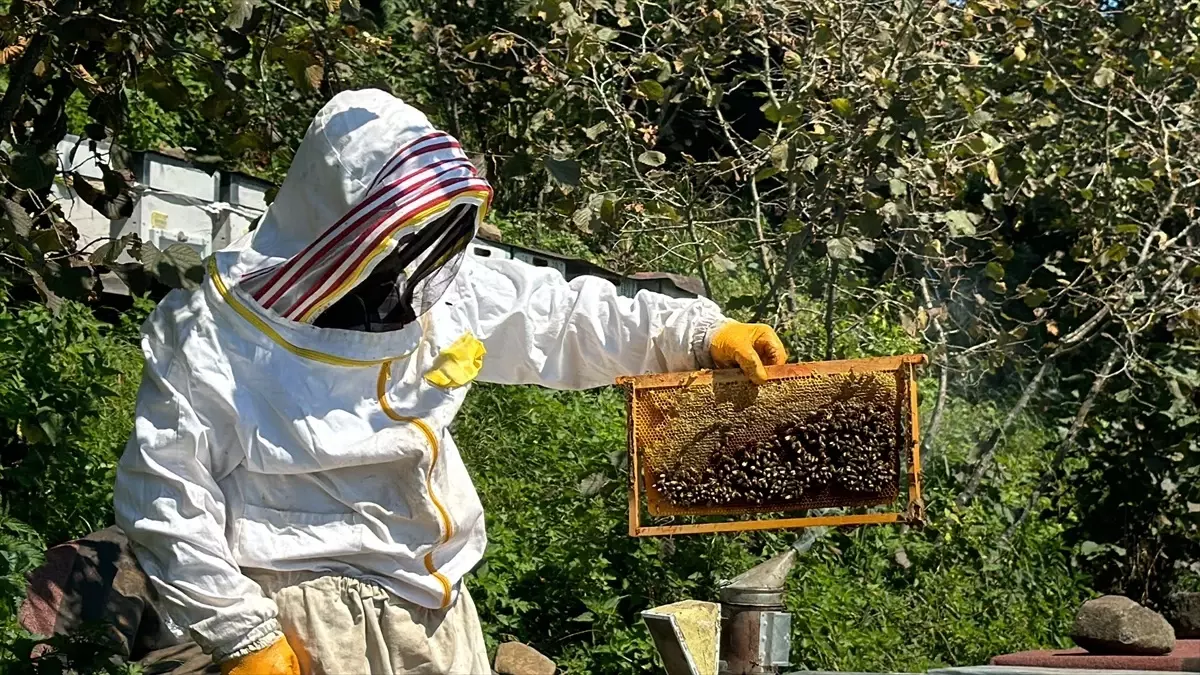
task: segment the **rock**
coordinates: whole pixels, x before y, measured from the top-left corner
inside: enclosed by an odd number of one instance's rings
[[[1173,628],[1161,615],[1127,598],[1120,596],[1106,596],[1084,603],[1078,611],[1070,636],[1077,645],[1092,653],[1103,654],[1163,655],[1174,650],[1175,637]]]
[[[481,224],[477,234],[484,239],[495,242],[502,242],[502,233],[495,225],[486,222]]]
[[[557,666],[548,658],[529,646],[516,642],[510,642],[501,645],[498,649],[494,664],[494,670],[500,675],[554,675]]]
[[[1177,639],[1195,639],[1200,638],[1200,593],[1192,592],[1178,592],[1171,595],[1168,600],[1167,618],[1173,627]]]

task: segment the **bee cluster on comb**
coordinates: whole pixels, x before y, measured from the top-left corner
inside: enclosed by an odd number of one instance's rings
[[[776,427],[773,437],[736,446],[723,442],[721,448],[702,466],[691,464],[657,472],[654,488],[672,504],[683,507],[713,507],[782,505],[823,495],[836,494],[866,498],[885,495],[898,484],[897,445],[899,440],[894,412],[885,402],[872,399],[850,398],[831,402],[801,420],[785,422]]]

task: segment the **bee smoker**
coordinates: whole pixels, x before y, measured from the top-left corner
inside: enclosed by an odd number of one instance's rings
[[[791,615],[785,611],[784,598],[786,580],[798,557],[807,553],[814,543],[825,534],[826,528],[806,528],[799,540],[787,551],[743,573],[721,588],[721,604],[689,600],[643,612],[643,617],[651,633],[668,675],[779,675],[781,667],[790,665],[790,641]],[[687,631],[678,619],[683,608],[689,608],[695,617],[708,611],[711,621],[692,621]]]
[[[797,550],[791,548],[785,553],[777,556],[739,575],[721,590],[720,675],[763,675],[780,673],[780,666],[789,666],[791,615],[784,611],[784,588],[787,577],[796,560]]]

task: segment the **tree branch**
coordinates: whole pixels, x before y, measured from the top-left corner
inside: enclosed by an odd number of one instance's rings
[[[1003,438],[1033,397],[1040,389],[1041,383],[1048,372],[1058,353],[1045,359],[1035,374],[1025,386],[1018,400],[1009,411],[1002,423],[979,449],[979,456],[973,473],[963,491],[956,500],[959,506],[967,506],[973,499],[985,474],[990,467]]]
[[[939,390],[935,405],[930,417],[929,423],[922,440],[922,451],[928,453],[939,430],[948,396],[948,358],[947,337],[939,318],[932,315],[935,308],[934,298],[927,279],[923,276],[920,281],[920,286],[926,310],[929,315],[937,338],[938,352],[937,359],[939,370]]]
[[[840,267],[840,260],[829,257],[829,270],[826,285],[825,310],[824,322],[825,342],[824,360],[828,361],[833,359],[833,345],[834,337],[833,324],[834,304],[836,297],[836,289]]]
[[[1028,501],[1002,536],[1001,541],[1006,542],[1010,540],[1029,513],[1035,508],[1042,493],[1047,488],[1068,454],[1076,445],[1078,434],[1083,427],[1098,396],[1101,392],[1120,358],[1121,350],[1115,346],[1094,380],[1088,394],[1080,405],[1068,433],[1058,448],[1054,457],[1032,492]]]

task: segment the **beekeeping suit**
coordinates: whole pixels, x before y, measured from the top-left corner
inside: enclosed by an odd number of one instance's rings
[[[117,519],[163,599],[167,616],[229,672],[489,673],[477,616],[461,579],[483,556],[486,540],[482,508],[448,429],[473,380],[577,389],[607,385],[618,375],[690,369],[717,361],[782,362],[782,347],[759,327],[728,323],[709,300],[680,300],[646,292],[624,299],[608,281],[583,276],[568,283],[556,270],[466,256],[466,249],[490,203],[491,191],[452,138],[434,129],[424,115],[386,93],[370,90],[339,94],[319,112],[301,144],[283,186],[255,233],[210,258],[202,287],[168,294],[143,326],[144,375],[138,397],[134,432],[119,465],[115,496]]]

